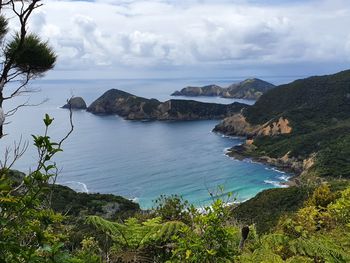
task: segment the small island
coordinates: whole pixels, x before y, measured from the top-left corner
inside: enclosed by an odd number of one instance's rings
[[[61,108],[70,109],[74,109],[79,110],[83,109],[83,110],[87,109],[87,107],[86,103],[82,97],[73,97],[68,100],[67,104],[66,104]]]
[[[256,100],[260,98],[264,93],[271,89],[275,88],[275,85],[257,78],[250,78],[252,79],[247,79],[241,82],[233,84],[226,88],[224,88],[214,84],[201,87],[193,87],[191,86],[183,88],[181,91],[176,91],[170,95],[172,96],[188,96],[192,97],[203,96],[210,96],[226,98],[244,99],[251,100]]]

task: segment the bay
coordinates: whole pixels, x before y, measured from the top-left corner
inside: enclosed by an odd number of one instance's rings
[[[231,138],[210,132],[219,121],[187,121],[173,122],[167,121],[155,122],[126,121],[117,116],[97,116],[84,111],[75,111],[73,118],[75,129],[63,146],[64,152],[58,154],[55,160],[60,170],[57,182],[70,187],[78,191],[108,193],[124,196],[139,202],[142,208],[150,208],[153,200],[162,194],[178,194],[198,206],[206,205],[211,201],[209,192],[215,192],[220,185],[226,192],[233,191],[239,202],[252,197],[262,190],[274,187],[281,187],[280,183],[286,180],[286,175],[267,166],[247,161],[233,160],[225,155],[225,149],[241,143],[243,138]],[[36,163],[36,153],[31,141],[30,134],[42,134],[44,130],[42,119],[45,113],[56,118],[49,132],[54,140],[62,138],[69,129],[69,111],[60,108],[70,96],[82,96],[88,105],[110,88],[115,88],[148,98],[155,98],[163,101],[171,98],[169,94],[188,85],[205,85],[213,83],[225,86],[239,79],[216,80],[198,79],[154,79],[152,80],[40,80],[33,83],[30,88],[41,91],[29,93],[29,97],[21,97],[4,104],[4,110],[8,109],[27,99],[34,104],[49,98],[47,102],[35,107],[27,107],[19,110],[5,127],[6,136],[0,142],[0,151],[3,155],[5,148],[20,140],[29,142],[30,146],[24,156],[16,162],[14,168],[26,172]],[[219,103],[233,103],[232,99],[198,97],[200,98],[182,98]],[[251,104],[255,101],[239,101]],[[281,79],[275,79],[275,83],[281,82]]]

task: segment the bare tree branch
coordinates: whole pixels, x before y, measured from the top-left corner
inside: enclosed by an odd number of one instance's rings
[[[21,158],[26,151],[29,145],[28,141],[24,141],[24,143],[21,136],[19,142],[14,141],[14,146],[12,150],[10,147],[7,147],[4,154],[4,161],[1,161],[0,159],[0,169],[11,169],[14,164],[17,160]]]
[[[39,103],[35,104],[29,104],[29,98],[25,103],[21,104],[10,110],[5,113],[5,117],[7,118],[13,116],[20,108],[25,107],[34,107],[39,106],[43,104],[49,100],[47,99],[46,99]]]
[[[41,72],[35,68],[27,68],[21,65],[18,65],[16,61],[23,50],[27,36],[27,25],[32,12],[43,5],[40,0],[0,0],[0,13],[4,7],[9,8],[18,20],[20,25],[20,29],[18,34],[15,39],[16,40],[14,48],[11,52],[8,52],[9,45],[6,44],[2,45],[2,55],[5,61],[1,62],[0,83],[0,108],[2,107],[3,101],[10,99],[17,96],[30,92],[24,89],[28,84],[30,80],[42,75],[40,74],[49,68],[45,69]],[[21,81],[21,83],[9,96],[5,97],[3,93],[6,83]],[[0,124],[0,139],[3,134],[3,126]],[[15,113],[16,109],[12,112]]]

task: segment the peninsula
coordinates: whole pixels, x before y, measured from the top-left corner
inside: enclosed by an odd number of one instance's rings
[[[95,114],[116,114],[128,120],[197,120],[222,119],[240,111],[249,105],[236,102],[228,105],[212,103],[207,103],[190,100],[170,100],[162,102],[156,99],[149,99],[141,97],[116,89],[111,89],[106,92],[91,104],[87,109],[87,111]]]
[[[203,96],[211,96],[227,98],[245,99],[252,100],[256,100],[260,98],[262,94],[263,94],[269,90],[275,88],[275,85],[257,78],[250,78],[252,79],[247,79],[241,82],[232,84],[228,87],[224,88],[214,84],[201,87],[188,86],[184,88],[180,91],[175,91],[171,96],[188,96],[192,97]]]

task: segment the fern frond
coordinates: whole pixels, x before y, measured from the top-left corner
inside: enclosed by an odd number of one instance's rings
[[[310,258],[306,257],[298,256],[293,256],[295,257],[288,258],[286,261],[286,263],[314,263],[314,260]]]
[[[173,235],[177,233],[184,225],[184,223],[176,221],[172,221],[162,224],[160,218],[153,218],[145,222],[141,223],[135,218],[130,218],[126,220],[124,224],[120,224],[115,222],[108,221],[98,216],[89,216],[86,221],[90,224],[94,225],[97,229],[109,235],[119,247],[123,246],[132,249],[137,250],[153,242],[163,242],[170,241]]]
[[[282,258],[271,250],[263,248],[258,248],[260,249],[255,250],[253,254],[252,254],[250,258],[248,258],[244,261],[241,262],[249,262],[269,263],[282,263],[284,262]]]
[[[118,223],[109,221],[102,218],[103,217],[95,216],[88,216],[86,220],[87,223],[92,225],[97,229],[105,233],[111,237],[115,242],[124,245],[128,245],[128,240],[126,236],[125,235],[126,230],[126,226]]]
[[[266,235],[261,238],[261,243],[263,247],[268,248],[273,248],[287,245],[289,241],[289,239],[287,235],[281,234],[273,233],[275,234],[270,234]]]
[[[161,225],[161,226],[153,236],[152,238],[155,240],[163,242],[166,241],[170,241],[174,235],[176,235],[185,225],[185,224],[179,221],[170,221]]]
[[[125,229],[125,226],[121,224],[114,222],[109,221],[102,218],[103,217],[95,216],[89,216],[88,218],[87,216],[86,222],[93,225],[98,229],[108,234],[113,235],[114,235]]]
[[[290,250],[297,255],[306,256],[319,259],[325,260],[326,262],[343,263],[350,262],[350,256],[349,252],[343,250],[341,246],[337,245],[337,241],[329,239],[323,236],[319,236],[317,237],[312,237],[308,239],[299,238],[290,243]]]

